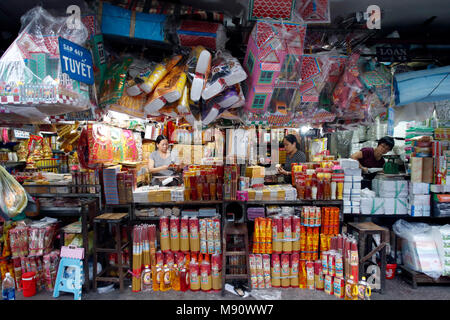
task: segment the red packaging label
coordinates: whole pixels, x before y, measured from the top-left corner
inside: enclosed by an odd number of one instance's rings
[[[166,265],[171,266],[175,263],[174,254],[172,251],[169,251],[164,254],[164,264],[168,264]]]

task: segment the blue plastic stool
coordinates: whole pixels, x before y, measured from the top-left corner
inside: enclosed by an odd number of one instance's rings
[[[84,280],[83,263],[84,249],[70,246],[68,247],[62,247],[61,254],[61,259],[59,264],[57,276],[54,289],[53,296],[55,298],[59,297],[60,291],[72,293],[74,294],[74,300],[81,300],[82,284]]]

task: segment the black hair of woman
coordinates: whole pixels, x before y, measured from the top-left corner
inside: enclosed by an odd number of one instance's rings
[[[168,138],[163,135],[159,135],[156,139],[156,143],[157,145],[160,144],[161,141],[164,140],[168,140]]]
[[[295,143],[297,150],[300,150],[300,144],[297,139],[295,135],[291,134],[289,134],[285,136],[285,139],[291,143],[292,144],[294,144]]]

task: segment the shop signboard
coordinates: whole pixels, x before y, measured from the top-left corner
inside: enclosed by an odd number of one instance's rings
[[[376,47],[376,54],[378,61],[383,62],[405,62],[410,61],[409,49],[409,45],[397,44],[391,44],[389,45],[385,45]]]
[[[89,50],[86,49],[81,46],[66,39],[59,37],[58,40],[59,40],[60,60],[61,64],[62,72],[68,74],[71,79],[75,80],[91,85],[94,83],[92,56]]]

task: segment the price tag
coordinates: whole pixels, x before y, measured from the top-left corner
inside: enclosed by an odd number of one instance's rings
[[[14,137],[17,139],[28,139],[30,137],[30,133],[29,132],[20,130],[14,129]]]

